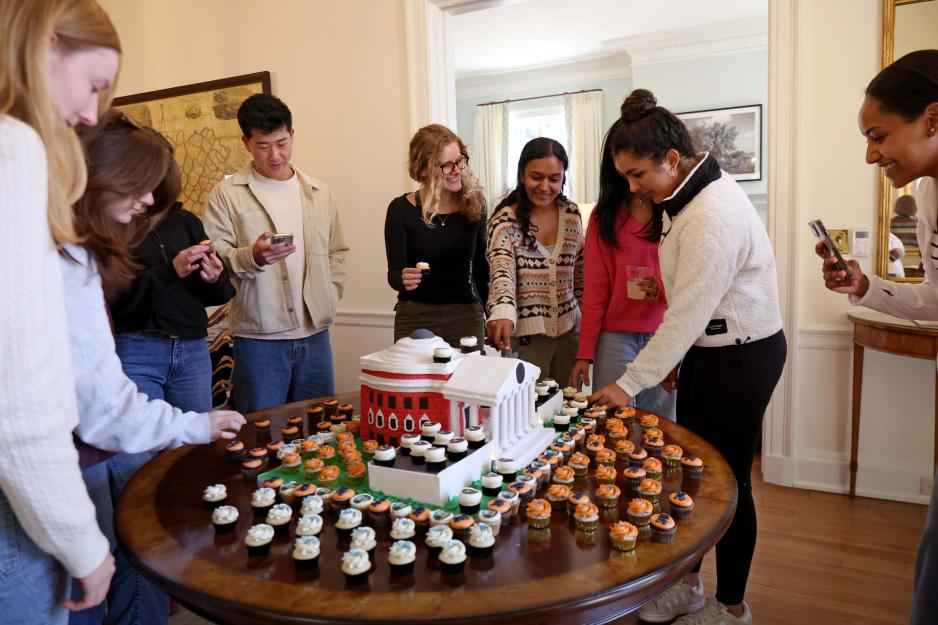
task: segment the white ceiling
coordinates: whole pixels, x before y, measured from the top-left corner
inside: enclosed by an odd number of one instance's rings
[[[599,56],[611,52],[601,42],[658,32],[742,19],[767,18],[767,0],[594,0],[515,0],[493,8],[454,15],[454,57],[456,76],[461,77]]]

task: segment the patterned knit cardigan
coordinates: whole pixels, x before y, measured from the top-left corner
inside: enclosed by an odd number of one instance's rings
[[[581,217],[577,206],[572,203],[560,204],[558,234],[552,253],[539,243],[533,247],[524,245],[515,210],[509,206],[503,207],[489,220],[487,257],[490,265],[491,283],[487,307],[489,320],[507,319],[514,322],[514,336],[543,334],[549,337],[557,337],[577,327],[581,318],[580,301],[582,297],[584,280],[583,265],[584,235]]]

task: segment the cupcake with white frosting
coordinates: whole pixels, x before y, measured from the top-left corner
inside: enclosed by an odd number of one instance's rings
[[[450,440],[446,446],[446,455],[450,461],[455,462],[465,458],[468,450],[468,441],[464,438],[458,437]]]
[[[467,487],[462,489],[461,490],[458,498],[460,510],[463,514],[473,515],[478,513],[480,507],[482,496],[482,492],[474,488]]]
[[[483,494],[487,496],[496,496],[501,490],[504,480],[504,479],[499,473],[493,472],[489,472],[483,475],[481,482]]]
[[[373,558],[376,545],[376,537],[374,528],[364,526],[360,526],[351,531],[351,540],[350,549],[360,549],[368,553],[370,559]]]
[[[450,540],[443,546],[439,555],[439,559],[441,564],[441,569],[444,574],[458,574],[463,572],[467,557],[465,544],[457,540]]]
[[[426,450],[424,455],[426,468],[427,472],[438,472],[446,467],[446,448],[433,446]]]
[[[391,506],[390,514],[392,521],[397,519],[409,517],[413,509],[411,505],[403,501],[393,502]]]
[[[414,538],[416,531],[416,523],[407,517],[395,519],[391,526],[390,537],[395,540],[408,540]]]
[[[400,439],[400,450],[401,454],[405,456],[409,456],[412,444],[418,441],[422,440],[420,434],[409,433],[411,434],[404,434]]]
[[[375,450],[373,458],[374,464],[384,467],[393,467],[396,459],[396,452],[395,448],[388,445],[381,445]]]
[[[491,557],[495,542],[494,534],[491,527],[485,524],[479,523],[471,527],[469,540],[470,552],[473,557],[478,558],[482,558]]]
[[[252,493],[251,504],[253,511],[256,516],[265,516],[275,503],[276,497],[276,491],[270,488],[263,487],[256,490]]]
[[[233,506],[226,505],[215,508],[212,512],[212,522],[217,534],[222,534],[229,533],[235,529],[237,521],[239,517],[239,512],[237,508]]]
[[[420,428],[422,439],[428,443],[432,444],[435,439],[437,433],[442,430],[441,424],[428,421],[426,421],[421,424]]]
[[[496,536],[499,534],[500,528],[502,521],[502,516],[499,511],[487,508],[481,510],[478,515],[479,524],[484,524],[490,527],[493,535]]]
[[[511,482],[515,479],[517,472],[517,468],[514,459],[508,458],[498,458],[496,461],[496,472],[502,476],[504,482]]]
[[[453,518],[453,513],[443,509],[436,509],[430,515],[430,522],[431,526],[444,525],[449,525]]]
[[[358,585],[366,582],[368,574],[371,569],[371,562],[367,552],[360,549],[351,549],[343,554],[341,568],[348,585]]]
[[[292,507],[286,504],[280,503],[271,507],[266,516],[266,523],[275,529],[275,533],[280,534],[285,533],[289,527],[292,516]]]
[[[303,498],[300,509],[300,515],[313,515],[311,514],[321,515],[324,510],[324,500],[318,495],[311,495]]]
[[[425,440],[420,440],[412,444],[410,448],[410,453],[411,459],[414,465],[425,465],[425,453],[433,446]]]
[[[425,540],[426,545],[430,553],[435,556],[439,554],[443,547],[445,545],[453,539],[453,530],[447,525],[438,525],[430,528],[427,532]]]
[[[446,447],[450,441],[454,438],[453,432],[448,430],[442,430],[437,432],[434,438],[433,445],[442,447]]]
[[[362,519],[362,512],[353,508],[347,508],[340,511],[338,520],[336,521],[335,528],[339,537],[343,539],[350,539],[351,531],[360,526]]]
[[[462,353],[467,354],[471,353],[478,350],[478,341],[477,337],[473,336],[468,336],[460,338],[460,349]]]
[[[416,545],[412,542],[408,540],[397,540],[390,546],[388,560],[390,567],[391,575],[407,575],[412,574],[416,557]]]
[[[316,536],[320,534],[323,526],[323,520],[320,514],[308,514],[301,516],[297,523],[295,532],[296,536]]]
[[[453,351],[452,347],[445,347],[435,348],[433,352],[433,361],[438,364],[447,363],[452,359]]]
[[[470,426],[465,429],[465,437],[468,443],[468,447],[473,450],[478,449],[484,446],[486,437],[483,427],[476,425],[474,426]]]
[[[247,547],[249,557],[255,557],[264,556],[269,553],[274,533],[274,528],[266,524],[258,524],[251,527],[248,531],[244,542]]]
[[[292,555],[295,567],[298,569],[310,569],[316,567],[318,564],[320,552],[320,541],[316,536],[309,535],[296,538]]]
[[[214,484],[205,487],[202,497],[203,505],[207,510],[212,510],[224,504],[227,497],[227,487],[223,484]]]

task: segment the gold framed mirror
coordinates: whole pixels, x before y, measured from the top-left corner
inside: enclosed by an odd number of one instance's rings
[[[879,186],[877,232],[878,239],[876,263],[877,274],[888,279],[905,282],[920,282],[924,275],[921,266],[921,257],[916,238],[917,210],[914,199],[910,194],[914,188],[915,182],[901,189],[895,189],[880,170],[879,175]],[[882,67],[886,67],[896,59],[912,50],[935,48],[935,26],[938,22],[938,0],[883,0],[882,37]]]

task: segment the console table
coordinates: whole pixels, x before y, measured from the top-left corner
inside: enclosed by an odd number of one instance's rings
[[[854,355],[851,442],[850,475],[850,497],[855,496],[858,461],[858,451],[863,372],[864,347],[888,353],[935,361],[938,356],[938,327],[929,327],[918,325],[913,321],[901,319],[877,312],[860,312],[847,314],[854,326]],[[936,392],[935,413],[936,424],[938,424],[938,364],[936,367],[935,388]],[[938,429],[936,429],[934,448],[934,464],[938,467]]]

